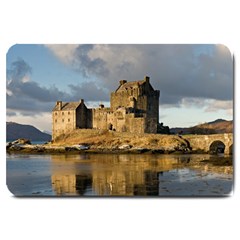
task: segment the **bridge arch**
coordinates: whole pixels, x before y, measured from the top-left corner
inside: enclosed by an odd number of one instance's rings
[[[212,154],[224,153],[224,152],[226,148],[226,146],[223,141],[217,140],[216,140],[212,142],[211,143],[209,147],[209,153]]]
[[[217,151],[222,152],[227,155],[232,154],[234,146],[233,145],[233,134],[231,133],[225,133],[224,134],[220,134],[200,135],[184,135],[183,139],[188,141],[188,146],[194,151],[202,151],[206,153],[211,153],[211,151],[217,153]]]

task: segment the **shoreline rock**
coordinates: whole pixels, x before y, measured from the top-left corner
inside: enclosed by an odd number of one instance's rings
[[[208,154],[208,152],[197,150],[193,151],[187,142],[183,139],[176,136],[171,137],[171,136],[164,137],[158,136],[144,135],[145,139],[141,138],[137,141],[130,142],[129,138],[124,139],[124,138],[111,139],[112,136],[108,137],[108,141],[96,141],[94,142],[92,137],[92,142],[85,142],[77,143],[77,142],[66,144],[67,140],[65,143],[54,143],[50,142],[42,144],[33,144],[27,139],[20,139],[10,142],[6,144],[6,149],[8,153],[20,153],[37,154],[41,153],[52,154],[84,153],[109,154],[171,154],[200,154],[204,153]],[[169,142],[166,140],[170,138]],[[145,138],[148,137],[150,136],[150,138]],[[161,141],[161,144],[158,143]]]
[[[65,154],[72,153],[85,153],[102,154],[100,153],[109,154],[115,153],[118,154],[146,154],[189,154],[196,153],[191,150],[186,148],[175,148],[171,147],[151,148],[134,147],[127,145],[116,147],[108,148],[101,146],[93,146],[73,145],[69,145],[59,146],[48,144],[10,144],[8,143],[6,147],[7,152],[10,153],[37,153],[55,154],[61,153]]]

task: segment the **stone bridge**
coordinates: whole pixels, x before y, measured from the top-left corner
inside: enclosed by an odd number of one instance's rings
[[[205,152],[211,153],[215,153],[220,152],[226,154],[232,154],[233,142],[233,134],[231,133],[224,133],[226,134],[222,134],[202,135],[183,135],[182,138],[188,141],[190,146],[193,150],[202,150]]]

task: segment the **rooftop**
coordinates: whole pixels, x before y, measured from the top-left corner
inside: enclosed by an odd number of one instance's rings
[[[62,102],[62,106],[61,111],[68,110],[74,110],[82,103],[80,102]],[[53,111],[58,111],[59,109],[57,103],[53,109]]]

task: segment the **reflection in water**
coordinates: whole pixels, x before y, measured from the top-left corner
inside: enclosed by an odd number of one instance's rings
[[[143,196],[174,195],[192,195],[193,191],[195,195],[208,194],[207,185],[201,185],[202,191],[194,192],[191,185],[196,180],[204,180],[205,175],[203,169],[197,171],[197,173],[190,169],[190,165],[186,172],[186,166],[192,162],[202,160],[200,155],[197,160],[195,156],[193,161],[190,156],[164,155],[125,155],[95,154],[91,155],[51,155],[52,187],[57,195],[95,195],[106,196],[110,195],[115,196]],[[222,187],[215,194],[222,194],[231,192],[231,180],[230,182],[230,188],[225,189]],[[185,184],[178,185],[181,182]],[[187,183],[188,189],[185,188]],[[173,187],[174,184],[178,188]],[[215,184],[211,187],[215,188]],[[207,180],[209,184],[210,179]],[[188,184],[190,180],[191,184]]]
[[[96,195],[119,195],[123,196],[132,195],[137,195],[141,196],[146,195],[158,195],[159,183],[158,176],[158,172],[162,172],[171,169],[178,164],[179,159],[173,159],[171,160],[162,158],[158,159],[155,155],[144,155],[140,157],[139,155],[87,155],[87,157],[83,155],[52,155],[52,184],[55,191],[58,195],[67,194],[78,194],[82,195],[91,187]]]
[[[92,195],[99,196],[200,196],[219,196],[231,193],[233,179],[232,158],[223,156],[197,155],[167,155],[151,154],[153,155],[141,154],[137,155],[131,154],[124,155],[110,154],[62,154],[46,155],[36,154],[32,155],[20,154],[7,155],[7,185],[10,191],[17,196],[46,196],[53,195],[64,196],[62,195],[77,196],[81,195],[88,196]]]

